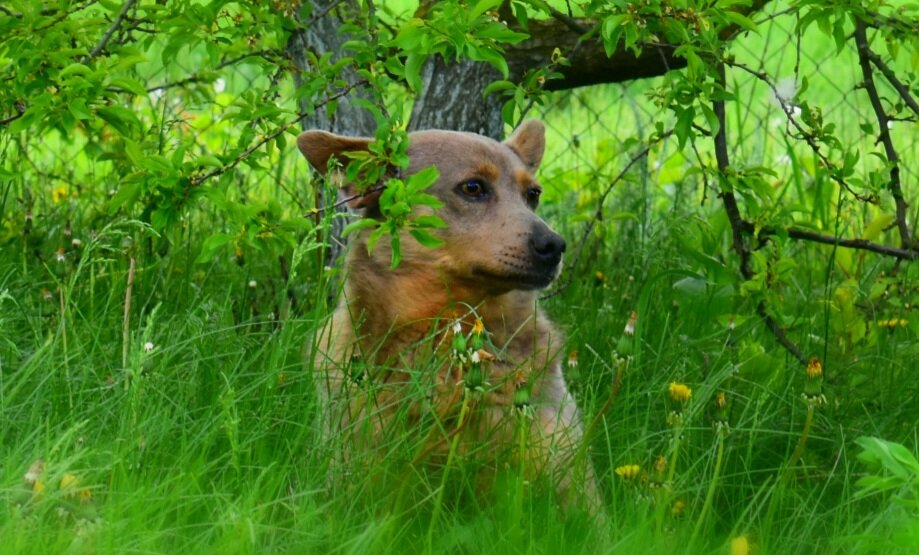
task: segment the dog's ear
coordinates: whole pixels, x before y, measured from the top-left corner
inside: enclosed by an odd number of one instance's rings
[[[319,130],[311,130],[302,133],[298,136],[297,143],[300,150],[309,162],[320,174],[325,175],[328,171],[330,159],[334,158],[339,160],[344,165],[348,161],[342,159],[345,152],[366,151],[372,139],[341,136]]]
[[[343,165],[347,163],[345,152],[366,151],[373,139],[342,136],[319,130],[311,130],[302,133],[298,136],[297,143],[300,150],[313,168],[323,175],[327,175],[330,165],[330,160],[335,159]],[[356,198],[347,203],[349,207],[364,216],[374,217],[379,213],[378,200],[381,192],[377,191]],[[336,171],[331,177],[340,189],[339,196],[346,198],[354,196],[357,192],[353,184],[344,182],[343,172]]]
[[[545,148],[545,128],[542,122],[534,119],[530,119],[523,122],[505,142],[520,158],[531,172],[535,172],[539,166],[543,157]]]

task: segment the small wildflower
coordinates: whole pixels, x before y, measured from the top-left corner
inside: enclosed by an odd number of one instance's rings
[[[625,465],[617,467],[614,471],[616,475],[626,480],[631,480],[638,477],[640,473],[641,469],[639,465],[635,464]]]
[[[288,379],[287,374],[284,372],[280,372],[277,377],[277,383],[278,387],[283,387],[287,385]]]
[[[257,281],[253,279],[248,282],[248,287],[252,289],[255,289],[257,286]]]
[[[55,258],[58,263],[63,263],[66,259],[66,253],[65,248],[61,247],[59,248],[58,248],[55,254]]]
[[[46,487],[44,483],[41,479],[37,479],[32,485],[32,490],[35,495],[41,495]]]
[[[659,455],[655,461],[655,471],[662,474],[666,469],[667,464],[666,459],[663,455]]]
[[[43,460],[39,458],[32,463],[23,477],[25,481],[29,484],[35,484],[40,478],[44,470],[44,464]]]
[[[718,391],[716,395],[716,405],[719,409],[723,409],[726,407],[727,403],[726,399],[726,395],[724,391]]]
[[[68,497],[75,497],[79,494],[76,489],[78,484],[78,479],[73,473],[65,473],[61,479],[59,489]]]
[[[730,546],[730,555],[749,555],[751,551],[749,541],[745,534],[731,539]]]
[[[143,348],[144,352],[148,353],[153,351],[155,347],[153,343],[148,341],[144,343]]]
[[[735,320],[734,315],[730,315],[728,321],[728,329],[732,331],[736,328],[736,324]]]
[[[668,387],[669,395],[673,401],[681,403],[686,402],[692,397],[692,390],[684,384],[676,382],[671,382]]]
[[[479,364],[481,361],[481,357],[478,351],[474,351],[471,356],[470,359],[472,364]]]
[[[73,238],[71,242],[72,246],[77,249],[81,247],[82,245],[82,241],[78,238]]]
[[[57,204],[68,197],[69,192],[67,188],[63,186],[59,186],[52,191],[52,203]]]
[[[578,367],[578,355],[577,351],[573,351],[569,353],[567,361],[567,367],[573,369]]]
[[[624,330],[625,335],[630,337],[634,336],[636,324],[637,324],[638,312],[633,310],[630,315],[629,319],[626,324]]]
[[[458,335],[462,333],[462,326],[460,321],[456,321],[453,326],[452,330],[455,335]]]
[[[44,287],[41,291],[42,296],[43,300],[47,301],[51,301],[53,298],[51,291]]]
[[[604,273],[600,271],[596,271],[594,275],[595,280],[597,284],[603,284],[607,283],[608,279],[608,278]]]
[[[89,488],[85,487],[79,491],[79,499],[82,504],[89,504],[92,500],[92,492]]]
[[[677,499],[673,504],[671,511],[672,516],[676,518],[682,516],[685,511],[685,507],[686,505],[684,501]]]
[[[481,319],[476,318],[471,332],[475,335],[481,335],[484,331],[484,325]]]
[[[808,363],[806,371],[809,378],[818,378],[823,375],[823,370],[822,365],[820,361],[817,357],[813,357]]]

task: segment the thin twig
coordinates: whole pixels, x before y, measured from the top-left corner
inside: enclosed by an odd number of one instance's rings
[[[888,118],[875,85],[870,63],[870,47],[868,43],[865,24],[860,20],[856,22],[855,39],[864,81],[864,87],[868,95],[879,125],[879,141],[883,144],[887,160],[890,166],[889,172],[890,178],[889,187],[895,203],[896,211],[896,223],[899,231],[902,248],[909,248],[912,242],[907,219],[907,204],[904,198],[900,181],[899,159],[890,135]]]
[[[865,53],[870,61],[876,66],[899,94],[905,103],[911,108],[913,112],[919,115],[919,103],[910,93],[908,87],[901,82],[887,64],[875,53],[869,48]]]
[[[121,24],[125,17],[128,11],[134,3],[134,0],[126,0],[120,12],[114,21],[100,41],[92,51],[88,55],[83,58],[82,63],[85,64],[100,53]]]
[[[353,201],[375,193],[380,192],[386,189],[386,183],[382,184],[379,184],[369,188],[363,192],[354,194],[345,198],[343,198],[332,204],[313,209],[311,209],[309,213],[305,214],[304,217],[312,216],[326,211],[335,209]]]
[[[919,252],[911,250],[875,243],[869,240],[858,238],[844,239],[799,228],[792,227],[785,229],[780,229],[767,226],[757,230],[752,222],[743,221],[743,232],[760,236],[765,235],[780,235],[784,234],[794,239],[860,250],[864,250],[900,259],[913,260],[919,260]]]

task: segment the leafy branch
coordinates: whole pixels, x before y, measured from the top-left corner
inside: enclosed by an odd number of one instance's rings
[[[311,108],[298,114],[296,118],[281,126],[275,131],[265,136],[260,140],[237,155],[232,161],[205,174],[195,177],[191,179],[191,186],[199,186],[205,181],[214,177],[221,175],[234,168],[241,162],[247,158],[254,152],[263,146],[281,135],[310,115],[317,109],[347,95],[355,88],[366,85],[366,81],[362,80],[349,84],[348,86],[318,103],[311,106]]]
[[[889,167],[890,182],[889,187],[895,203],[896,211],[896,222],[900,236],[902,247],[907,248],[912,244],[911,236],[906,219],[906,213],[907,205],[903,195],[900,180],[899,158],[894,146],[890,135],[889,126],[890,121],[884,109],[874,82],[874,78],[870,63],[871,51],[869,46],[864,22],[856,20],[855,39],[864,81],[864,87],[867,92],[879,125],[879,141],[883,144]]]

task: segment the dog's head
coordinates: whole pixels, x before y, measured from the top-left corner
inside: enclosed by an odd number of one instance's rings
[[[542,159],[545,147],[544,126],[540,121],[530,120],[523,123],[508,140],[501,143],[477,134],[434,130],[411,133],[408,153],[410,157],[409,175],[434,165],[439,171],[439,180],[427,190],[445,204],[436,212],[448,226],[436,233],[445,244],[435,249],[423,248],[407,235],[401,242],[404,265],[434,266],[442,277],[452,283],[499,293],[515,289],[537,289],[547,286],[558,273],[566,242],[535,214],[542,188],[533,176]],[[366,150],[370,139],[337,136],[323,131],[306,131],[298,137],[298,145],[313,167],[321,173],[326,173],[330,158],[341,157],[347,151]],[[379,195],[372,194],[353,200],[350,206],[369,218],[379,213],[376,205]],[[389,249],[377,247],[372,255],[388,263]],[[343,184],[343,193],[350,196],[354,193],[348,184]],[[426,207],[418,207],[418,214],[431,210]]]

